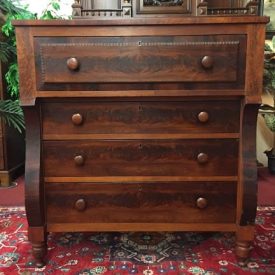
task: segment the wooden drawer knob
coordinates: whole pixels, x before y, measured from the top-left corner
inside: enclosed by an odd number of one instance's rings
[[[208,155],[204,153],[199,153],[197,157],[197,159],[198,163],[203,164],[207,163],[208,161]]]
[[[83,199],[78,199],[75,203],[74,208],[75,206],[75,209],[79,211],[83,211],[85,210],[87,205],[85,200]]]
[[[209,56],[204,56],[201,61],[202,67],[205,69],[209,69],[213,68],[214,64],[214,60],[213,57]]]
[[[197,199],[196,204],[199,209],[203,209],[207,207],[208,204],[207,199],[201,197]]]
[[[83,116],[81,114],[77,113],[75,114],[73,114],[72,117],[72,123],[75,125],[81,125],[83,122]]]
[[[77,166],[83,166],[85,161],[84,157],[82,155],[78,155],[74,157],[74,161]]]
[[[78,69],[79,67],[79,62],[76,58],[72,57],[67,60],[67,65],[68,69],[74,71]]]
[[[197,116],[199,121],[203,123],[204,123],[208,122],[209,118],[209,114],[207,112],[203,111],[204,112],[200,112]]]

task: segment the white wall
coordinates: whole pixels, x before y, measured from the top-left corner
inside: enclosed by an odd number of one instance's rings
[[[40,15],[45,8],[46,8],[50,1],[51,0],[18,0],[19,3],[23,5],[28,5],[28,10],[39,15]],[[74,2],[74,0],[58,0],[56,1],[60,2],[61,9],[58,14],[64,16],[69,16],[72,14],[72,10],[71,6]]]

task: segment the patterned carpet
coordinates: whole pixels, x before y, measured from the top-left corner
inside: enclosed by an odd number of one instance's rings
[[[0,208],[0,275],[12,275],[16,274],[35,275],[49,274],[54,275],[58,274],[83,275],[110,274],[116,275],[133,274],[149,275],[164,274],[174,275],[189,274],[207,275],[230,274],[275,274],[275,207],[262,207],[258,209],[256,233],[254,247],[251,257],[246,267],[237,266],[233,251],[234,243],[234,235],[230,233],[221,234],[217,233],[135,233],[67,233],[49,234],[48,243],[48,263],[43,269],[32,268],[30,245],[27,240],[27,227],[24,208]]]

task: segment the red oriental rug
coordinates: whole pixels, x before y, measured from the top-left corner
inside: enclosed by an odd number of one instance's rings
[[[24,208],[0,208],[0,275],[13,275],[17,274],[34,275],[50,274],[87,275],[108,274],[119,275],[132,274],[151,275],[166,274],[170,275],[193,274],[201,275],[240,274],[275,274],[275,207],[260,207],[258,210],[256,232],[253,252],[246,267],[240,267],[236,262],[233,251],[234,247],[234,235],[230,233],[122,233],[61,233],[49,234],[48,243],[48,263],[43,269],[32,268],[31,255],[31,247],[27,240],[27,226]]]

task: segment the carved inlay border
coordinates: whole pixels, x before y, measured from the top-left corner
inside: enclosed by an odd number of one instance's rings
[[[50,47],[52,46],[56,47],[60,46],[65,47],[74,47],[78,46],[83,47],[117,47],[138,46],[190,46],[205,46],[212,45],[210,46],[231,45],[237,45],[241,42],[237,41],[213,41],[215,42],[209,41],[194,41],[172,42],[150,42],[137,41],[133,42],[105,42],[77,43],[53,43],[43,44],[40,46],[41,50],[41,55],[43,52],[42,48],[46,47]]]
[[[141,39],[140,41],[130,42],[114,42],[112,43],[106,42],[76,43],[44,43],[40,45],[40,51],[39,49],[41,61],[41,74],[42,82],[45,83],[46,74],[46,70],[44,54],[44,49],[48,47],[71,47],[73,48],[77,46],[80,47],[125,47],[134,46],[143,47],[166,46],[181,46],[185,47],[190,46],[194,47],[195,46],[212,46],[219,47],[223,45],[239,45],[241,41],[193,41],[171,42],[143,42]]]
[[[43,50],[43,46],[41,45],[39,49],[41,61],[41,75],[42,83],[45,83],[45,77],[46,71],[45,62]]]

